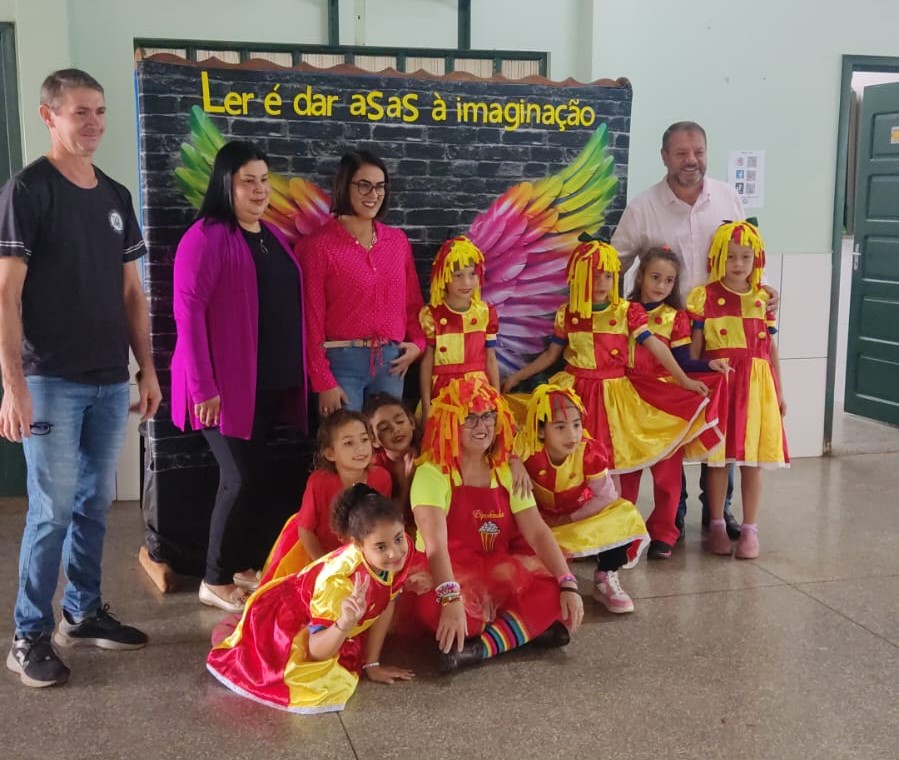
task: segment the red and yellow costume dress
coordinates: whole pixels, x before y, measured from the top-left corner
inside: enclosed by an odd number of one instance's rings
[[[414,553],[409,549],[403,569],[396,573],[375,571],[367,565],[361,550],[354,544],[348,544],[322,557],[296,574],[277,579],[259,588],[249,599],[239,624],[231,635],[212,649],[207,658],[207,669],[228,688],[242,696],[272,707],[298,713],[318,713],[342,710],[356,689],[364,660],[365,633],[401,591]],[[341,614],[341,603],[352,591],[356,577],[370,575],[367,609],[335,656],[326,660],[311,660],[308,647],[310,634],[334,624]]]
[[[593,439],[584,438],[575,450],[559,465],[554,465],[550,460],[545,448],[524,460],[525,467],[532,480],[534,496],[541,514],[550,519],[572,514],[595,495],[590,486],[591,482],[610,476],[602,449]],[[607,550],[623,546],[627,547],[628,562],[624,567],[634,566],[649,541],[646,526],[634,504],[620,497],[609,504],[599,513],[578,521],[555,526],[551,529],[560,547],[566,555],[574,558],[592,556]]]
[[[682,467],[685,456],[689,459],[707,458],[709,452],[723,445],[725,427],[722,418],[726,414],[727,392],[726,376],[708,371],[705,362],[695,362],[702,368],[702,374],[692,376],[703,381],[710,389],[709,403],[704,411],[704,419],[714,422],[683,448],[679,448],[668,457],[651,466],[654,488],[654,508],[646,522],[651,538],[673,545],[678,540],[679,532],[675,525],[675,518],[682,489]],[[692,342],[692,327],[687,313],[664,303],[647,306],[648,326],[654,335],[674,352],[688,348]],[[628,375],[661,379],[670,383],[675,383],[668,372],[643,345],[634,344]],[[639,492],[642,470],[621,474],[621,497],[635,502]],[[682,369],[692,373],[694,369],[681,363]]]
[[[498,327],[498,317],[494,307],[478,299],[473,299],[470,308],[464,312],[457,312],[444,303],[435,306],[427,305],[421,309],[419,319],[428,345],[434,349],[431,392],[433,398],[453,378],[462,378],[478,376],[489,382],[486,372],[487,349],[496,346]]]
[[[705,347],[703,356],[707,359],[727,358],[734,371],[730,374],[726,421],[726,446],[709,458],[709,465],[722,465],[726,462],[745,466],[778,467],[788,466],[789,458],[782,417],[779,408],[777,383],[770,360],[771,337],[776,331],[774,318],[767,312],[768,293],[760,288],[752,288],[744,293],[733,292],[719,280],[696,288],[689,295],[687,309],[695,329],[702,329]]]
[[[326,554],[341,546],[343,542],[334,533],[330,526],[331,508],[336,498],[344,489],[340,476],[335,472],[317,468],[308,478],[299,511],[287,520],[273,546],[263,568],[260,586],[274,579],[297,573],[313,560],[299,539],[299,528],[304,528],[317,536]],[[366,474],[366,483],[387,497],[391,497],[392,485],[390,473],[378,466],[372,464]]]
[[[568,304],[561,306],[556,313],[552,341],[564,346],[565,370],[550,378],[550,383],[575,389],[586,409],[585,428],[607,451],[609,465],[614,473],[633,472],[658,462],[717,422],[706,418],[707,399],[657,377],[627,376],[631,344],[643,343],[651,334],[646,313],[640,304],[619,299],[606,306],[594,306],[590,317],[580,317],[570,311]]]
[[[535,506],[532,499],[523,499],[512,493],[512,475],[506,463],[495,468],[490,487],[463,486],[459,474],[447,475],[434,463],[422,463],[417,469],[413,480],[411,500],[414,505],[435,507],[446,510],[447,545],[455,579],[461,586],[469,637],[477,636],[500,614],[517,629],[512,631],[519,643],[532,639],[561,619],[558,582],[531,552],[519,554],[509,550],[513,541],[524,542],[513,517],[517,513]],[[416,608],[421,621],[429,630],[436,631],[442,608],[436,601],[420,534],[416,544],[418,557],[415,570],[411,573],[408,588],[418,594]]]

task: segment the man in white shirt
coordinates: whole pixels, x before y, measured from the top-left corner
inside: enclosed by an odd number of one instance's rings
[[[662,137],[661,157],[667,171],[666,177],[629,202],[622,216],[611,242],[620,254],[622,277],[631,268],[637,256],[651,248],[668,245],[681,258],[680,284],[681,294],[684,300],[694,287],[705,284],[708,278],[708,252],[714,232],[724,220],[742,220],[745,216],[739,195],[728,184],[705,177],[707,148],[706,132],[697,122],[685,121],[671,124]],[[731,466],[726,503],[725,518],[729,535],[734,539],[739,537],[740,527],[730,511],[733,483],[733,470]],[[685,480],[676,522],[683,538],[687,494]],[[703,526],[707,525],[708,515],[704,484],[705,468],[703,464],[700,500],[703,505]],[[629,293],[633,282],[632,274],[626,280],[627,285],[622,292]]]

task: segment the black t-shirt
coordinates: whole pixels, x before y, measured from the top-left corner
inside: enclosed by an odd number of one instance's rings
[[[262,225],[262,231],[255,233],[240,228],[252,253],[256,270],[259,307],[257,369],[257,390],[282,390],[299,386],[302,379],[302,317],[297,266],[293,258],[269,229]]]
[[[142,256],[146,250],[128,190],[95,168],[98,184],[92,189],[82,189],[65,178],[45,156],[24,168],[0,189],[0,256],[19,256],[29,265],[22,293],[23,365],[24,375],[47,375],[90,384],[108,384],[128,380],[129,336],[124,301],[124,264]]]

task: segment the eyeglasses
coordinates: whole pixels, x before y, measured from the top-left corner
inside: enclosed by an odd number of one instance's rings
[[[370,195],[373,191],[378,195],[382,196],[386,194],[388,187],[388,182],[381,182],[374,184],[366,180],[360,180],[358,181],[351,181],[350,184],[355,185],[360,195],[365,196]]]
[[[30,430],[33,435],[46,435],[50,433],[52,429],[53,425],[47,422],[35,422],[30,425]]]
[[[496,411],[489,411],[480,415],[474,414],[467,415],[462,422],[462,426],[467,429],[474,429],[478,427],[479,423],[483,423],[485,427],[490,428],[496,425],[498,415]]]

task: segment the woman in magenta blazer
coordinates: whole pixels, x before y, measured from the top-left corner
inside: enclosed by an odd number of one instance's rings
[[[220,468],[219,485],[211,517],[206,572],[198,593],[202,603],[239,613],[245,600],[245,588],[250,587],[269,547],[271,537],[256,537],[254,510],[265,506],[252,494],[253,476],[261,464],[265,442],[274,422],[286,422],[305,428],[306,396],[301,268],[281,232],[261,220],[269,201],[268,161],[264,152],[248,142],[233,141],[222,147],[216,156],[209,185],[197,218],[179,243],[174,262],[174,314],[178,336],[171,366],[171,405],[173,422],[181,429],[202,430]]]

